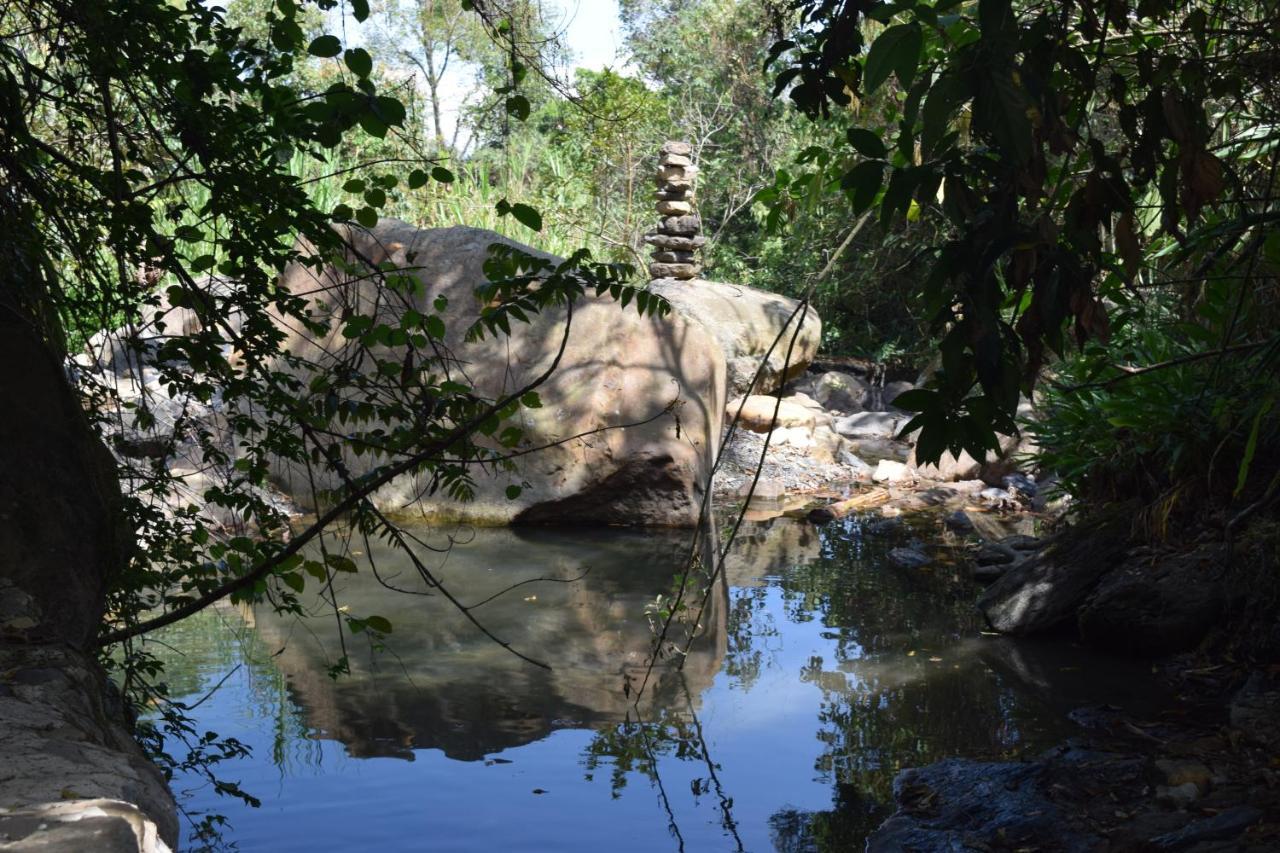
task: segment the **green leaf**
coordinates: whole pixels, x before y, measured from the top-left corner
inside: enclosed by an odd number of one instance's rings
[[[1261,421],[1272,407],[1274,399],[1266,399],[1254,417],[1250,433],[1247,440],[1241,463],[1238,470],[1237,482],[1232,498],[1238,497],[1244,489],[1256,451]]]
[[[398,99],[387,96],[379,96],[373,99],[373,112],[378,119],[388,126],[403,126],[406,118],[406,111],[404,106]]]
[[[368,0],[350,0],[351,13],[354,19],[358,22],[364,22],[369,16],[370,12],[370,8]]]
[[[443,183],[452,183],[455,179],[454,173],[448,169],[442,166],[434,166],[431,171],[431,177],[438,182]]]
[[[532,207],[522,203],[516,203],[510,206],[510,213],[521,223],[532,230],[536,231],[540,231],[543,225],[542,218],[539,212]]]
[[[922,111],[923,126],[921,138],[921,144],[925,154],[929,155],[946,135],[952,117],[961,105],[967,101],[971,94],[967,85],[960,77],[945,73],[933,85],[929,92]]]
[[[329,58],[337,56],[341,51],[341,42],[336,36],[330,35],[323,35],[313,40],[308,47],[308,53],[314,56],[324,58]]]
[[[520,399],[520,404],[527,408],[542,408],[542,403],[540,397],[536,391],[528,391]]]
[[[847,132],[847,138],[850,145],[859,153],[870,159],[883,159],[888,155],[888,150],[878,134],[868,129],[862,128],[850,128]]]
[[[416,189],[425,185],[428,180],[428,175],[423,169],[413,169],[408,176],[408,185],[410,189]]]
[[[372,71],[372,59],[369,53],[362,48],[350,48],[344,52],[344,61],[347,67],[354,73],[360,77],[368,77]]]
[[[505,491],[506,495],[509,500],[514,500],[520,496],[522,492],[521,486],[515,485],[508,485]]]
[[[933,390],[920,388],[906,391],[894,398],[892,406],[906,411],[919,412],[936,412],[941,411],[941,399],[938,393]]]
[[[975,94],[973,125],[976,132],[984,134],[1017,163],[1025,163],[1030,159],[1032,151],[1032,126],[1028,114],[1029,100],[1009,71],[987,73],[983,84]]]
[[[885,163],[877,160],[860,163],[843,176],[841,183],[842,188],[851,195],[851,202],[854,212],[861,213],[870,207],[881,187]]]
[[[379,633],[386,634],[390,633],[394,630],[392,624],[387,618],[380,616],[375,615],[367,617],[363,620],[366,627]]]
[[[300,574],[296,572],[292,572],[280,575],[281,580],[290,588],[294,591],[300,593],[304,591],[305,585],[305,578]]]
[[[364,192],[366,184],[362,179],[350,179],[343,184],[343,191],[350,193],[360,193]]]
[[[355,212],[355,218],[358,223],[366,228],[372,228],[376,226],[378,219],[377,211],[369,207],[363,207]]]
[[[506,109],[507,113],[518,120],[523,121],[527,119],[530,113],[530,103],[526,97],[522,95],[514,95],[506,100]]]
[[[348,204],[340,203],[334,207],[331,216],[336,221],[350,221],[353,217],[354,213],[352,208]]]
[[[903,86],[908,88],[915,75],[923,44],[923,35],[918,23],[896,25],[885,30],[872,44],[865,62],[863,82],[865,93],[870,94],[894,72]]]

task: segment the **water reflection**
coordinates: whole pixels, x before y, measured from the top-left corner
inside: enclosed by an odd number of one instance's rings
[[[1065,713],[1084,703],[1153,701],[1142,669],[1091,659],[1069,645],[1036,646],[983,636],[955,549],[934,518],[920,517],[891,531],[870,532],[867,519],[853,518],[821,530],[785,519],[744,527],[682,670],[664,662],[638,705],[629,691],[648,664],[654,633],[646,608],[670,589],[687,556],[687,534],[479,530],[472,542],[433,556],[431,569],[466,604],[490,600],[473,611],[488,629],[521,653],[551,663],[550,671],[527,665],[484,636],[441,596],[394,593],[384,585],[432,593],[402,557],[363,542],[349,546],[367,571],[342,577],[334,598],[349,616],[383,615],[395,625],[382,650],[337,630],[343,615],[321,605],[307,618],[282,617],[261,608],[243,645],[257,662],[248,683],[235,678],[207,705],[208,727],[259,742],[259,753],[244,767],[250,792],[273,767],[275,823],[197,793],[194,806],[228,810],[234,839],[246,849],[336,849],[342,841],[388,850],[654,850],[856,850],[888,810],[895,772],[952,755],[994,757],[1038,751],[1073,731]],[[197,625],[167,639],[181,648],[218,647],[188,678],[193,695],[209,688],[231,666],[225,637],[201,637]],[[885,559],[889,550],[915,539],[937,557],[926,569],[897,569]],[[363,794],[358,832],[324,811],[349,801],[355,777]],[[333,679],[329,672],[345,655],[352,673]],[[306,811],[313,826],[280,819]],[[299,754],[315,759],[308,771],[296,766]]]
[[[593,729],[625,720],[633,703],[624,682],[638,683],[647,668],[655,638],[645,607],[671,588],[673,575],[688,555],[689,535],[670,532],[480,530],[431,558],[431,574],[466,605],[486,630],[524,656],[549,664],[549,670],[530,665],[478,630],[457,607],[425,582],[399,552],[381,543],[362,543],[348,551],[362,571],[341,575],[322,600],[313,601],[304,619],[258,608],[256,629],[266,643],[281,648],[277,661],[316,735],[341,741],[353,757],[390,756],[412,759],[415,750],[439,749],[452,759],[470,761],[542,739],[558,728]],[[639,708],[640,714],[699,696],[709,686],[724,657],[725,591],[713,596],[680,674],[668,666],[657,666]],[[384,616],[395,628],[379,644],[350,638],[332,612],[334,603],[345,614]],[[329,672],[345,653],[351,673],[335,679]]]

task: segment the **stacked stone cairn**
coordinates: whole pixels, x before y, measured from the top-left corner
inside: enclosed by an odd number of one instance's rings
[[[656,230],[646,235],[645,239],[654,249],[649,269],[652,279],[675,279],[686,280],[696,278],[701,270],[695,252],[705,244],[705,238],[699,234],[701,227],[700,217],[693,212],[692,202],[694,193],[693,182],[697,169],[691,161],[692,145],[686,142],[668,141],[661,146],[657,177],[656,210],[662,218]]]

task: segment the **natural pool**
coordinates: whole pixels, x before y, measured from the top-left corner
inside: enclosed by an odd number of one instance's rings
[[[962,568],[942,561],[927,569],[898,569],[885,558],[889,549],[913,537],[942,546],[947,535],[927,517],[892,532],[876,532],[856,516],[820,529],[787,519],[745,527],[729,558],[724,585],[714,590],[682,670],[660,662],[638,702],[635,695],[654,643],[647,606],[670,589],[686,550],[684,534],[618,531],[420,530],[425,561],[462,602],[475,605],[515,583],[531,579],[471,611],[490,632],[522,653],[552,666],[549,671],[525,663],[479,632],[439,594],[423,596],[424,583],[401,555],[356,543],[352,558],[378,568],[340,577],[338,596],[350,614],[385,616],[395,625],[380,652],[360,637],[345,639],[350,675],[329,676],[344,654],[334,612],[322,606],[306,618],[218,610],[176,626],[162,636],[173,694],[194,705],[196,727],[239,739],[253,755],[221,764],[217,772],[262,801],[257,809],[216,793],[197,775],[176,778],[174,789],[189,814],[221,813],[229,819],[220,843],[240,850],[638,851],[857,850],[891,808],[891,782],[897,770],[950,756],[997,757],[1037,752],[1071,734],[1070,709],[1103,702],[1139,709],[1157,701],[1143,667],[1095,660],[1069,645],[1018,643],[982,634]],[[437,552],[452,533],[459,541],[448,553]]]

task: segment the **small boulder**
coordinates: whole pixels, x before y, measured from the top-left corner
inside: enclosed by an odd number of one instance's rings
[[[966,534],[974,531],[974,525],[969,516],[962,511],[957,510],[944,518],[944,523],[946,527],[958,533]]]
[[[749,497],[752,502],[760,502],[781,501],[786,497],[786,491],[784,485],[779,481],[768,478],[762,478],[755,483],[753,490],[751,480],[744,484],[739,491],[739,497],[745,499]]]
[[[849,439],[893,439],[907,421],[906,416],[884,412],[869,412],[853,414],[837,420],[834,425],[834,430]]]
[[[892,407],[897,397],[909,390],[913,390],[915,386],[911,383],[903,381],[888,382],[882,388],[878,388],[873,396],[872,401],[876,410],[884,411]]]
[[[908,478],[911,472],[907,465],[903,463],[882,458],[878,463],[872,476],[874,482],[898,482]]]
[[[726,420],[731,420],[737,415],[739,426],[754,432],[764,433],[780,427],[788,428],[797,427],[811,429],[815,426],[817,418],[815,412],[803,406],[766,395],[752,395],[748,397],[733,400],[726,407],[725,414]]]
[[[932,561],[923,551],[914,547],[902,547],[892,549],[888,555],[888,559],[896,566],[909,569],[922,567],[927,565]]]
[[[870,387],[865,381],[851,374],[831,370],[820,377],[814,386],[814,397],[827,408],[845,412],[861,412],[867,400]]]

